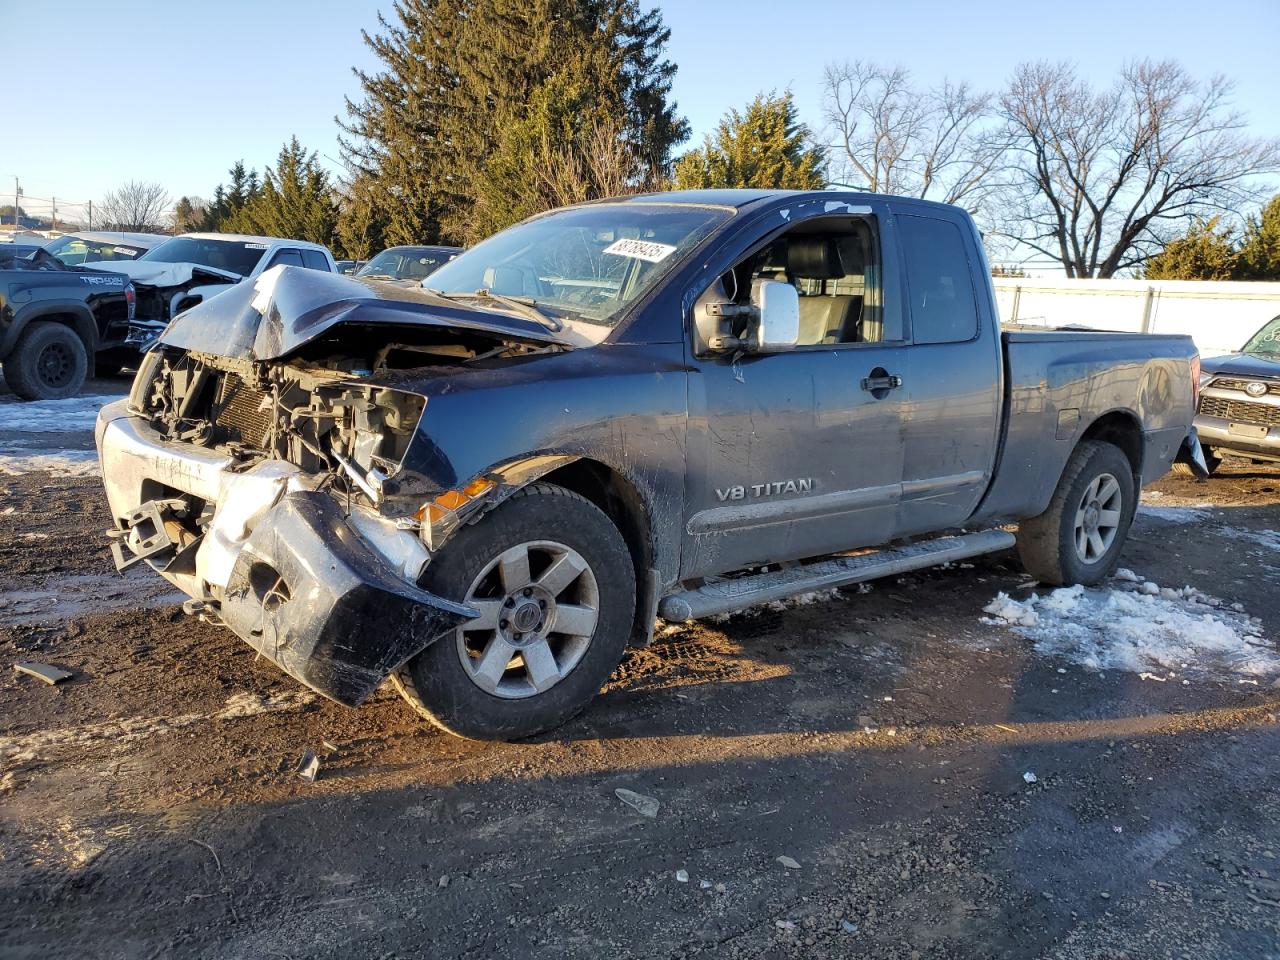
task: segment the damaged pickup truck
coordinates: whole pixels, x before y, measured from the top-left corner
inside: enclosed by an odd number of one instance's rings
[[[129,398],[102,409],[96,433],[114,526],[109,532],[118,567],[144,562],[190,595],[187,611],[224,625],[302,682],[340,703],[358,705],[388,677],[417,711],[452,733],[481,739],[523,737],[561,724],[592,700],[631,644],[648,643],[656,616],[680,621],[1012,547],[1044,583],[1094,583],[1114,571],[1143,484],[1199,452],[1191,426],[1199,362],[1190,338],[1074,331],[1000,331],[980,238],[967,214],[950,206],[859,193],[711,191],[640,196],[551,211],[504,231],[442,266],[420,292],[285,266],[179,315],[141,368]]]

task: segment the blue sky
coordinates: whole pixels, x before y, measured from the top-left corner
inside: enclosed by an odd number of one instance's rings
[[[334,118],[346,95],[358,95],[351,66],[375,66],[359,35],[361,28],[375,30],[377,9],[390,10],[390,0],[116,0],[113,4],[0,0],[0,41],[5,49],[6,89],[27,94],[6,97],[0,128],[0,203],[9,202],[15,174],[30,198],[57,196],[64,213],[66,202],[96,198],[128,178],[158,180],[174,194],[209,195],[237,157],[259,168],[269,164],[290,134],[332,159],[338,156]],[[1065,5],[907,0],[885,3],[688,0],[659,4],[673,35],[667,55],[680,66],[673,93],[699,141],[729,107],[741,105],[761,90],[792,88],[805,119],[820,124],[822,67],[830,61],[860,58],[906,65],[923,85],[949,77],[997,89],[1020,60],[1071,59],[1092,81],[1107,82],[1128,58],[1177,58],[1200,77],[1222,71],[1238,82],[1236,102],[1258,135],[1280,135],[1280,104],[1274,64],[1275,41],[1280,35],[1280,0],[1238,0],[1210,5],[1184,0],[1081,0]]]

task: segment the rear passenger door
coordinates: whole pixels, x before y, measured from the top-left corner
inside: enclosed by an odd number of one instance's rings
[[[907,354],[906,403],[903,424],[904,453],[899,535],[930,532],[960,526],[976,508],[990,481],[998,442],[1002,389],[999,334],[985,275],[985,259],[976,244],[976,234],[964,215],[925,205],[899,205],[895,212],[909,305],[910,339]]]

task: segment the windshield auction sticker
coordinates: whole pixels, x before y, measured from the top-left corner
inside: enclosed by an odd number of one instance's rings
[[[675,252],[676,246],[654,242],[631,239],[619,239],[604,249],[603,253],[638,259],[653,263],[661,262]]]

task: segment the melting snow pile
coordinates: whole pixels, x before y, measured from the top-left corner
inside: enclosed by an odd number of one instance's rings
[[[121,398],[117,395],[89,395],[50,401],[23,402],[15,400],[0,403],[0,434],[18,434],[22,438],[0,440],[0,475],[16,475],[39,471],[71,476],[97,475],[98,469],[96,453],[91,449],[93,429],[98,410],[105,404]],[[57,440],[50,444],[51,435]]]
[[[1177,590],[1142,581],[1128,570],[1120,570],[1109,586],[1089,588],[1077,585],[1018,601],[1001,592],[984,610],[983,623],[1009,625],[1034,642],[1037,653],[1066,658],[1087,667],[1135,672],[1168,671],[1169,676],[1223,677],[1242,674],[1247,677],[1280,676],[1280,650],[1264,637],[1260,620],[1247,616],[1239,603],[1230,606],[1189,586]]]

